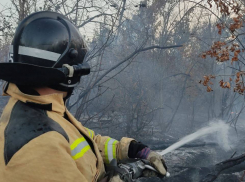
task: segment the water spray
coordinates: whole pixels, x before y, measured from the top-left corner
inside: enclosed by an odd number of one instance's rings
[[[200,138],[209,134],[216,132],[220,135],[221,140],[219,141],[220,143],[222,139],[222,146],[225,150],[229,150],[229,146],[228,137],[229,126],[222,121],[219,121],[215,123],[212,123],[208,126],[201,129],[191,134],[186,136],[179,141],[175,143],[166,149],[161,152],[157,152],[161,155],[164,155],[173,151],[179,148],[184,145]],[[167,171],[166,177],[170,177],[170,173],[168,172]]]
[[[215,123],[212,123],[208,126],[201,129],[191,134],[186,136],[179,141],[175,143],[166,149],[161,152],[157,152],[161,155],[164,155],[177,149],[184,145],[200,138],[209,134],[211,134],[215,132],[217,132],[221,135],[222,139],[223,147],[225,150],[229,150],[228,134],[229,126],[222,121],[219,121]]]

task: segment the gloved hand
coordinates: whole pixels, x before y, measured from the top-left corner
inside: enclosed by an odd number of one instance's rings
[[[147,159],[151,164],[161,175],[165,176],[167,172],[167,167],[164,160],[162,156],[155,152],[150,150],[150,148],[146,147],[145,148],[138,152],[136,156],[138,158],[143,159]]]
[[[147,160],[149,160],[152,165],[161,175],[165,176],[167,172],[167,167],[163,158],[161,155],[153,151],[150,151],[149,156],[148,154]]]

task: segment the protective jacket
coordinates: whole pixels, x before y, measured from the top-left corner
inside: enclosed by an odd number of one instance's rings
[[[63,98],[63,94],[55,94],[40,96],[29,95],[21,92],[16,85],[10,83],[4,90],[5,95],[11,96],[9,101],[4,110],[0,120],[0,181],[3,182],[92,182],[100,180],[104,176],[105,172],[104,163],[109,163],[113,158],[121,160],[127,158],[129,145],[133,139],[127,138],[122,138],[120,142],[107,136],[95,135],[93,131],[86,128],[72,116],[65,106]]]

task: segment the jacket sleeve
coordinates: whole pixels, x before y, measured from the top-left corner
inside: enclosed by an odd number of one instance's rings
[[[21,148],[11,159],[5,168],[3,177],[5,182],[18,182],[22,181],[29,182],[76,182],[88,182],[84,176],[78,169],[74,160],[72,159],[69,144],[65,138],[61,135],[55,131],[51,131],[44,134],[32,140]]]
[[[94,140],[97,145],[102,156],[103,160],[105,164],[109,164],[112,160],[113,159],[121,160],[129,158],[128,157],[128,153],[130,142],[135,140],[131,138],[129,138],[124,137],[119,141],[118,141],[114,139],[107,136],[96,135],[95,137],[94,131],[90,130],[91,129],[86,128],[90,137]]]

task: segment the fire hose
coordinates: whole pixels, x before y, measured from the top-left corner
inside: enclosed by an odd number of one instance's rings
[[[109,172],[113,170],[118,174],[123,181],[128,182],[133,182],[137,181],[138,178],[143,177],[143,173],[145,170],[149,170],[152,171],[162,177],[158,171],[152,166],[148,160],[143,159],[137,160],[132,159],[129,161],[130,160],[124,161],[120,161],[117,165],[117,161],[115,160],[113,160],[107,168],[107,172],[108,170]],[[170,173],[168,171],[166,174],[166,177],[170,177]]]

